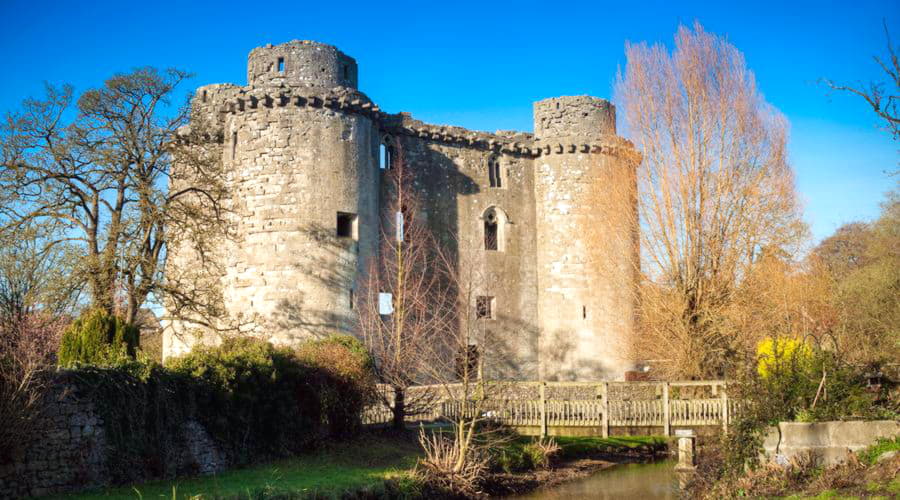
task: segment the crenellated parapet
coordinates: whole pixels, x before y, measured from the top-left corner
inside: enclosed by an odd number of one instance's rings
[[[291,107],[329,110],[362,115],[370,119],[385,132],[450,145],[525,157],[570,154],[603,154],[626,157],[634,161],[641,161],[631,142],[613,134],[592,133],[563,136],[537,137],[533,134],[509,131],[498,134],[469,130],[458,126],[432,125],[415,119],[408,113],[403,112],[395,114],[385,112],[364,93],[348,88],[337,88],[326,91],[312,92],[306,87],[293,87],[259,88],[217,84],[200,88],[194,101],[195,107],[199,107],[219,117],[262,109]]]

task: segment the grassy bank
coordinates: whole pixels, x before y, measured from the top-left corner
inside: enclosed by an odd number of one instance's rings
[[[287,460],[228,471],[214,476],[193,477],[124,486],[57,497],[81,500],[118,499],[229,498],[323,498],[338,497],[347,492],[366,493],[368,498],[385,492],[386,480],[394,480],[392,487],[399,487],[413,496],[416,489],[409,473],[422,453],[413,432],[406,435],[371,433],[352,441],[332,445],[310,454]],[[666,439],[661,437],[555,437],[560,449],[559,458],[564,461],[605,455],[648,456],[665,449]],[[506,455],[513,457],[523,457],[523,451],[533,438],[519,437],[503,445]],[[511,467],[525,473],[520,467]]]
[[[346,491],[368,489],[375,491],[384,487],[385,479],[403,479],[420,454],[418,443],[413,438],[371,434],[352,441],[329,446],[317,452],[291,459],[252,467],[227,471],[217,475],[153,482],[64,496],[59,498],[86,500],[138,498],[147,499],[174,498],[257,498],[283,495],[289,497],[310,496],[335,497]]]
[[[726,475],[716,479],[709,471],[712,463],[701,457],[698,472],[690,486],[690,491],[694,497],[711,499],[744,497],[755,498],[819,499],[840,498],[900,498],[900,436],[890,439],[882,439],[869,448],[852,455],[844,463],[826,467],[819,465],[818,461],[803,455],[795,457],[788,466],[766,463],[733,475]],[[714,455],[721,452],[711,449],[700,452]]]

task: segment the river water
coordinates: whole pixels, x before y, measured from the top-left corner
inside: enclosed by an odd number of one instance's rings
[[[670,461],[647,464],[628,464],[618,465],[596,473],[589,477],[565,483],[555,487],[516,497],[516,499],[542,500],[573,499],[621,499],[626,500],[674,499],[678,498],[678,477],[674,469],[675,463]]]

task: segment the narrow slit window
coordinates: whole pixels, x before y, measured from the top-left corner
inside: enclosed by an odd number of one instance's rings
[[[201,98],[204,103],[207,101],[207,92],[205,89],[202,93],[202,98]]]
[[[582,315],[583,319],[587,319],[587,313],[586,306],[583,305],[582,308]]]
[[[488,162],[489,183],[491,188],[502,188],[502,168],[499,159],[495,157],[491,157]]]
[[[349,213],[337,212],[336,231],[336,235],[340,238],[356,238],[356,225],[357,217],[355,214]]]
[[[349,307],[351,310],[355,309],[354,298],[354,291],[351,287],[349,290]]]
[[[389,143],[388,139],[386,139],[379,145],[379,158],[378,156],[379,168],[381,170],[389,170],[392,168],[393,158],[393,147]]]
[[[280,73],[284,73],[285,69],[285,62],[283,57],[279,58],[278,57],[277,64],[278,72]]]
[[[476,300],[476,319],[494,319],[494,304],[495,298],[491,296],[478,296]]]
[[[236,153],[237,142],[238,140],[238,135],[237,131],[232,132],[231,151],[231,159],[235,161]]]

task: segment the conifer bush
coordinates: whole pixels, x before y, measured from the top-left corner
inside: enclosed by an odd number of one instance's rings
[[[63,333],[58,354],[58,362],[61,367],[72,367],[80,364],[115,365],[134,358],[136,350],[139,344],[139,330],[136,326],[127,324],[120,318],[101,309],[92,309],[73,322]]]

